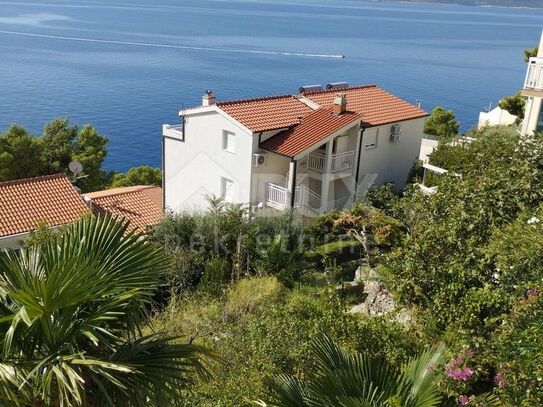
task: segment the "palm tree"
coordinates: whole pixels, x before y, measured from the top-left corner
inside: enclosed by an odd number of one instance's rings
[[[442,398],[435,382],[437,374],[436,367],[443,362],[443,345],[438,346],[411,360],[399,370],[382,361],[365,357],[357,353],[350,353],[343,350],[325,335],[321,334],[313,343],[312,350],[317,365],[314,378],[304,383],[292,376],[280,375],[273,378],[268,382],[273,394],[271,401],[259,401],[255,404],[264,407],[378,407],[431,407],[441,405]]]
[[[66,231],[51,238],[43,244],[16,252],[0,253],[0,339],[1,343],[0,380],[0,405],[48,406],[162,406],[174,404],[180,387],[187,385],[195,376],[207,374],[202,361],[203,350],[196,346],[182,343],[176,338],[168,338],[158,333],[143,335],[142,330],[152,304],[159,277],[167,264],[163,255],[140,235],[127,232],[127,222],[119,222],[109,217],[87,217],[68,227]]]

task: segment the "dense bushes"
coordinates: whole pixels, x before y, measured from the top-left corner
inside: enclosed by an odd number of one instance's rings
[[[421,330],[427,339],[446,337],[453,353],[467,347],[473,351],[470,369],[474,372],[468,382],[453,378],[446,390],[450,394],[478,393],[491,389],[501,394],[503,400],[516,405],[523,399],[535,400],[531,390],[518,384],[533,380],[531,362],[542,358],[543,354],[538,346],[532,346],[539,328],[525,307],[524,323],[516,313],[527,293],[541,288],[543,233],[539,220],[543,215],[539,207],[543,199],[543,139],[521,140],[512,128],[489,128],[469,134],[477,140],[471,143],[441,144],[431,157],[431,162],[462,176],[444,175],[435,196],[426,197],[414,190],[408,191],[390,211],[406,226],[407,233],[404,240],[382,262],[389,270],[391,287],[400,301],[414,308]],[[511,346],[523,336],[526,347],[514,355]],[[517,334],[506,328],[525,324],[531,327]],[[494,348],[488,344],[502,343]],[[499,385],[511,381],[511,386]]]
[[[314,360],[309,357],[311,342],[320,332],[324,332],[348,349],[355,350],[372,357],[382,357],[397,366],[419,350],[415,337],[407,328],[383,318],[366,318],[346,313],[343,305],[334,290],[315,288],[306,285],[300,289],[292,290],[285,288],[273,277],[244,279],[230,287],[223,295],[211,297],[198,292],[186,298],[176,298],[155,322],[156,328],[165,329],[176,335],[187,335],[211,348],[222,361],[215,366],[211,382],[200,382],[191,390],[191,399],[186,406],[249,406],[252,400],[263,397],[267,392],[264,380],[274,374],[295,374],[301,377],[311,377],[314,372]]]

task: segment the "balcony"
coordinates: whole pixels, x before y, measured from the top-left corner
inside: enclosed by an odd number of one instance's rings
[[[311,152],[298,161],[298,172],[303,173],[309,170],[320,173],[324,173],[326,166],[326,155],[318,152]],[[355,151],[345,151],[347,152],[337,153],[332,155],[331,169],[331,173],[336,173],[348,170],[352,170],[354,167],[355,155]]]
[[[163,136],[166,137],[177,139],[183,141],[184,141],[183,127],[184,126],[180,124],[178,125],[174,125],[164,124],[163,127]]]
[[[524,88],[526,90],[543,90],[543,58],[532,57],[534,58],[530,58],[528,65],[528,69],[525,81]]]
[[[300,211],[303,215],[313,217],[322,213],[321,207],[322,197],[305,185],[300,185],[295,188],[295,192],[294,207]],[[279,210],[283,210],[290,207],[290,194],[287,188],[271,183],[267,183],[266,206]],[[336,209],[345,209],[352,201],[352,196],[345,196],[327,203],[326,207],[326,211],[330,211]]]
[[[332,159],[331,172],[334,173],[348,170],[352,170],[354,166],[354,162],[355,152],[353,151],[346,151],[346,152],[334,154],[332,155]]]

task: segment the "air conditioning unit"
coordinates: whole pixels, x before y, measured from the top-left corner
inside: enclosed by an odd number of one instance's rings
[[[392,143],[396,143],[400,141],[401,130],[401,126],[398,124],[396,124],[391,127],[390,142]]]
[[[264,164],[266,155],[265,153],[254,153],[252,163],[253,167],[258,167]]]

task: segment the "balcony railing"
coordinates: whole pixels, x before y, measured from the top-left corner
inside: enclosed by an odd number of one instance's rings
[[[164,124],[163,127],[163,136],[164,136],[177,139],[184,141],[183,126],[184,125],[174,125]]]
[[[266,200],[267,205],[276,209],[281,210],[286,209],[289,195],[287,188],[283,187],[277,185],[272,183],[268,183],[267,193]]]
[[[524,85],[524,89],[528,89],[543,90],[543,58],[531,57],[528,64],[528,69]]]
[[[346,196],[329,202],[327,208],[328,211],[331,211],[335,209],[344,209],[348,204],[351,198],[350,196]]]
[[[295,206],[298,207],[307,208],[311,209],[315,211],[320,211],[321,201],[321,196],[304,185],[299,185],[301,186],[296,187],[295,192],[296,192],[295,197]]]
[[[318,152],[311,152],[299,160],[298,165],[298,172],[303,173],[309,170],[321,173],[325,172],[326,164],[326,155]],[[337,153],[332,155],[331,172],[333,173],[351,169],[354,167],[355,153],[354,151],[345,151],[347,152]]]
[[[300,172],[304,172],[308,170],[311,170],[322,173],[324,171],[326,159],[325,161],[325,155],[320,153],[313,152],[308,154],[298,161],[298,168]]]
[[[331,172],[338,172],[351,169],[354,167],[354,163],[355,151],[346,151],[346,152],[334,154],[332,158]]]

